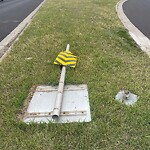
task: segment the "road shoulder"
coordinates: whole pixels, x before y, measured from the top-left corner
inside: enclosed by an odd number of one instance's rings
[[[20,35],[21,35],[31,22],[33,18],[38,11],[45,2],[47,0],[44,0],[39,6],[26,17],[15,29],[0,42],[0,64],[4,59],[7,56],[11,50],[11,48],[15,42],[16,41],[18,40]]]

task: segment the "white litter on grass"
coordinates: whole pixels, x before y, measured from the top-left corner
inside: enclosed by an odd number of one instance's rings
[[[117,100],[127,105],[134,105],[137,101],[139,97],[136,95],[128,91],[122,90],[118,92],[115,98]]]
[[[25,60],[31,60],[33,58],[31,57],[27,57],[29,58],[25,58]]]

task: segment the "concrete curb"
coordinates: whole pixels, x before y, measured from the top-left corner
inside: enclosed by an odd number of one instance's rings
[[[128,0],[121,0],[117,3],[116,8],[116,9],[118,16],[125,27],[126,28],[128,29],[129,33],[134,40],[139,46],[143,51],[147,53],[150,58],[150,40],[137,28],[132,24],[125,14],[122,7],[123,3],[127,1]]]
[[[0,42],[0,54],[1,52],[2,56],[0,56],[0,64],[3,60],[8,54],[11,50],[12,45],[13,47],[14,42],[18,40],[19,37],[28,26],[31,22],[33,18],[38,11],[45,2],[47,0],[44,0],[40,5],[25,18],[11,33]]]

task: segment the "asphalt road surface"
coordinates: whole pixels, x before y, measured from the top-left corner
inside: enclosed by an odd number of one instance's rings
[[[150,0],[130,0],[126,1],[123,5],[123,8],[124,12],[128,18],[142,33],[150,39]]]
[[[20,23],[40,4],[43,0],[6,0],[2,1],[0,0],[0,42],[16,27],[17,27],[19,23]]]

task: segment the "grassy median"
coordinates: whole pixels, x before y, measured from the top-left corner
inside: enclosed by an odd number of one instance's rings
[[[0,123],[0,149],[5,150],[96,150],[148,150],[150,146],[150,59],[134,42],[130,37],[117,16],[115,6],[118,0],[47,0],[43,7],[33,20],[31,24],[13,47],[11,52],[7,57],[0,65],[0,110],[1,114]],[[67,68],[66,80],[66,84],[87,84],[89,89],[89,94],[92,119],[90,123],[51,124],[34,124],[28,125],[17,119],[17,115],[21,112],[25,100],[30,90],[33,85],[57,85],[59,80],[60,70],[58,66],[53,65],[53,61],[59,52],[65,50],[67,43],[71,45],[70,51],[78,56],[78,62],[76,70]],[[137,103],[132,107],[124,105],[114,100],[115,96],[120,89],[127,89],[140,97]]]

